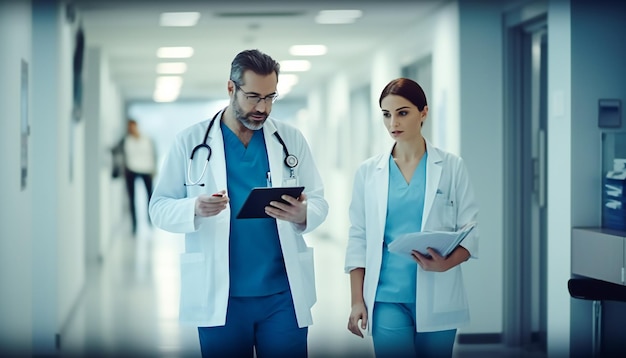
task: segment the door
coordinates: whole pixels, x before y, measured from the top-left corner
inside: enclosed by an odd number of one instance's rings
[[[516,21],[508,26],[506,35],[505,58],[506,79],[505,90],[505,155],[506,159],[505,182],[504,298],[504,316],[503,339],[506,345],[547,350],[547,291],[546,287],[547,261],[546,251],[547,243],[546,227],[547,207],[546,199],[547,117],[547,30],[545,12],[538,11],[530,18],[522,18],[517,14]]]

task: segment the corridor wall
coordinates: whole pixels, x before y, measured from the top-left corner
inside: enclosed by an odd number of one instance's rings
[[[59,1],[34,0],[33,5],[32,47],[33,55],[32,100],[32,131],[33,205],[31,214],[33,221],[33,348],[36,355],[56,353],[62,329],[70,317],[72,308],[78,300],[85,281],[85,269],[83,256],[84,238],[84,209],[83,205],[84,181],[83,153],[84,143],[84,121],[73,117],[72,73],[75,23],[67,16],[65,2]]]
[[[22,83],[21,72],[22,60],[31,70],[27,72],[32,74],[32,52],[30,44],[32,19],[30,2],[24,1],[16,2],[0,1],[0,80],[0,138],[0,160],[2,164],[0,179],[0,196],[2,200],[0,207],[0,293],[0,356],[9,356],[19,353],[30,354],[33,326],[32,299],[33,290],[32,251],[33,242],[32,191],[33,186],[32,165],[26,164],[27,171],[26,186],[22,188],[21,180],[22,164],[21,159],[22,141]],[[27,126],[30,122],[28,115],[31,111],[30,96],[26,94],[26,118]],[[31,87],[31,81],[27,78],[26,85]],[[25,156],[32,161],[32,153]],[[32,137],[26,136],[26,141],[31,141]]]
[[[124,103],[118,89],[112,79],[108,64],[107,54],[102,52],[99,48],[88,46],[85,59],[85,87],[84,100],[85,134],[86,142],[84,163],[86,180],[89,184],[89,189],[85,193],[85,250],[84,254],[86,262],[92,264],[103,263],[106,259],[107,253],[117,238],[130,232],[128,207],[125,203],[125,186],[123,177],[113,178],[111,174],[112,162],[111,150],[126,133],[126,128],[124,110]]]
[[[0,290],[3,294],[0,306],[0,352],[18,356],[29,355],[50,355],[56,352],[63,325],[68,319],[84,285],[83,236],[83,211],[82,200],[84,187],[83,150],[83,123],[72,118],[72,50],[74,46],[73,32],[75,24],[67,15],[64,1],[0,1],[0,72],[2,79],[0,86],[0,109],[2,116],[0,135],[4,147],[1,154],[4,166],[0,192],[3,198],[0,232]],[[20,177],[22,172],[27,173],[24,182]]]

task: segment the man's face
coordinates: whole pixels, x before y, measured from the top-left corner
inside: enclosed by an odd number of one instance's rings
[[[243,77],[243,84],[233,83],[233,87],[234,92],[231,98],[231,105],[236,119],[245,127],[251,130],[257,130],[261,128],[269,115],[272,107],[273,97],[277,95],[276,89],[277,87],[277,77],[275,73],[265,76],[256,74],[252,71],[245,71]]]

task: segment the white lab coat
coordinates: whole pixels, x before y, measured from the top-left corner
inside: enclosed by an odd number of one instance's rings
[[[186,186],[188,162],[192,149],[203,141],[210,119],[196,124],[178,134],[164,161],[149,204],[150,217],[154,225],[166,231],[185,234],[185,251],[180,257],[181,279],[179,317],[180,321],[201,326],[221,326],[225,324],[229,292],[229,232],[231,211],[229,207],[214,217],[195,217],[195,199],[200,194],[211,194],[227,188],[226,167],[222,132],[219,123],[223,112],[219,112],[207,140],[213,152],[202,182],[205,186]],[[295,155],[299,161],[296,171],[300,185],[305,187],[304,192],[307,196],[307,225],[304,230],[289,222],[277,220],[278,233],[299,327],[304,327],[312,324],[311,308],[316,301],[313,253],[313,247],[308,247],[302,235],[319,226],[327,217],[328,205],[324,198],[323,183],[314,163],[312,155],[303,135],[289,124],[268,118],[263,127],[273,186],[283,186],[283,178],[289,177],[289,170],[284,163],[283,147],[273,134],[277,129],[291,154]],[[206,162],[207,150],[200,150],[195,153],[191,169],[191,180],[198,180]]]
[[[367,332],[371,335],[374,302],[380,273],[388,193],[390,151],[366,160],[358,169],[355,176],[352,197],[349,212],[351,223],[345,261],[345,269],[347,273],[358,267],[365,267],[364,290],[363,294],[368,313],[369,322]],[[477,220],[478,208],[464,164],[461,158],[432,146],[426,142],[428,156],[427,160],[425,198],[421,231],[436,230],[455,231],[467,223]],[[445,272],[427,272],[418,267],[416,295],[416,328],[418,332],[436,331],[456,328],[469,322],[469,309],[462,277],[461,264]],[[461,243],[470,253],[473,258],[477,258],[478,242],[478,226]]]

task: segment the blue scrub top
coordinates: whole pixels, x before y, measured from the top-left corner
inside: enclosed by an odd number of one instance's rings
[[[424,203],[426,176],[426,169],[427,153],[425,153],[413,174],[411,181],[407,183],[391,154],[389,158],[389,176],[387,209],[381,269],[375,301],[411,303],[415,302],[416,296],[416,285],[417,263],[413,260],[397,254],[390,253],[387,246],[398,236],[407,233],[421,231]]]
[[[246,149],[241,140],[221,121],[221,127],[224,139],[228,192],[231,207],[230,232],[230,255],[229,259],[230,279],[230,296],[264,296],[284,291],[289,288],[285,266],[278,235],[276,220],[271,218],[257,219],[237,219],[236,215],[253,187],[263,187],[267,185],[266,176],[269,169],[269,164],[265,144],[263,130],[255,130]]]

